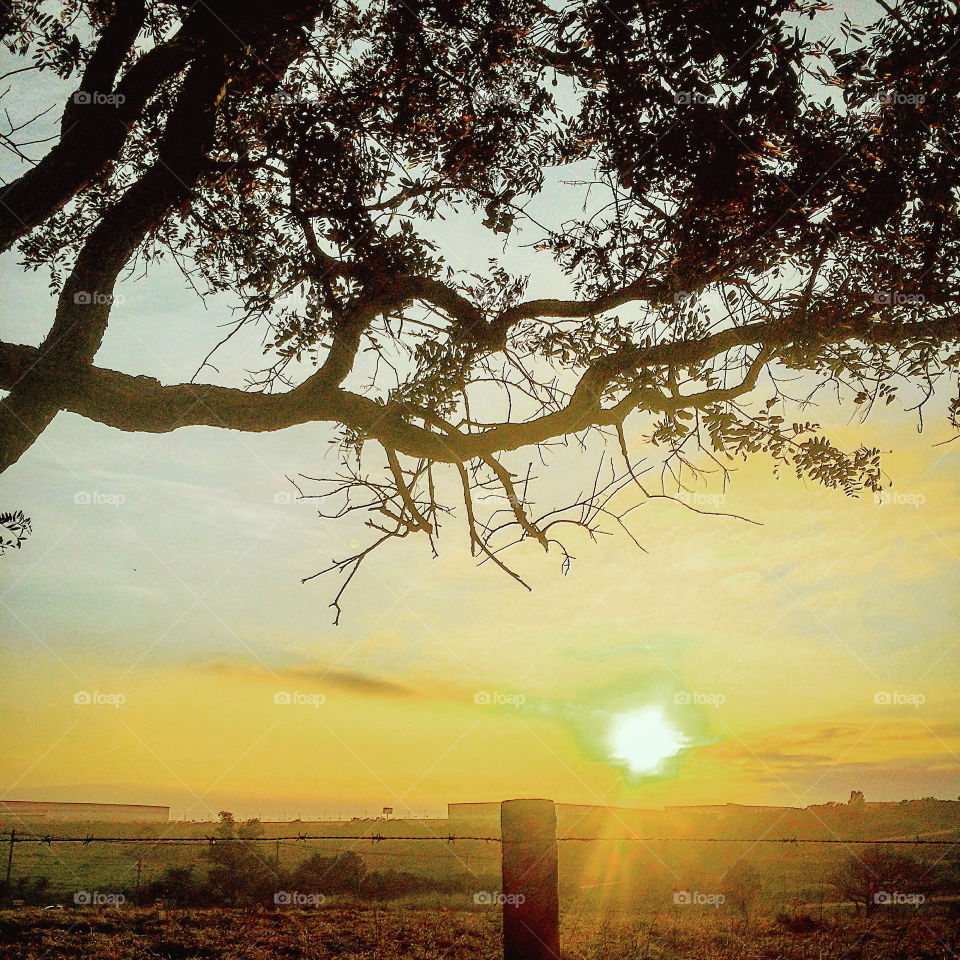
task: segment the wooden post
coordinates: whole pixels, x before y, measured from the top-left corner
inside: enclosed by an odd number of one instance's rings
[[[15,829],[11,828],[10,835],[9,844],[8,861],[6,869],[6,878],[3,892],[5,900],[10,898],[11,875],[15,839]]]
[[[553,801],[541,799],[521,799],[502,802],[501,809],[503,928],[504,960],[559,960],[558,849],[556,839],[556,813]]]

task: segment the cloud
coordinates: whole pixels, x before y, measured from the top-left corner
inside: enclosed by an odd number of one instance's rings
[[[958,736],[957,723],[949,722],[926,723],[918,718],[909,723],[894,719],[862,723],[812,722],[741,739],[730,739],[698,749],[701,776],[719,775],[733,769],[741,782],[781,788],[794,804],[803,805],[826,798],[844,799],[850,789],[865,789],[871,799],[890,800],[919,795],[952,795],[960,761],[948,742]]]
[[[229,677],[279,681],[319,687],[333,687],[362,695],[396,697],[411,696],[416,692],[408,686],[358,671],[329,666],[318,663],[289,666],[271,667],[228,658],[218,658],[201,663],[196,669]]]

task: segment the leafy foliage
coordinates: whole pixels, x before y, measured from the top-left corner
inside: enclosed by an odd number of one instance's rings
[[[0,512],[0,557],[8,550],[12,548],[19,549],[32,531],[32,521],[20,510],[13,512]]]
[[[482,0],[469,4],[284,0],[270,6],[214,0],[191,8],[150,0],[142,4],[66,3],[57,15],[25,2],[4,13],[3,42],[25,62],[91,92],[123,94],[116,106],[66,104],[61,142],[5,194],[0,250],[17,242],[26,269],[47,269],[58,304],[50,336],[38,350],[2,344],[0,385],[12,390],[0,409],[0,467],[15,461],[62,407],[126,429],[166,431],[191,422],[260,431],[316,419],[339,424],[341,470],[331,483],[303,494],[339,500],[333,514],[364,513],[375,540],[329,567],[350,580],[372,548],[417,533],[434,545],[454,487],[476,555],[507,570],[500,553],[508,544],[532,537],[568,565],[572,555],[548,530],[562,508],[533,512],[533,459],[551,465],[550,443],[614,439],[619,472],[563,518],[594,536],[624,518],[629,502],[682,489],[701,472],[755,455],[849,495],[880,490],[883,474],[877,449],[841,450],[802,411],[825,395],[865,418],[877,403],[921,408],[960,365],[958,323],[960,79],[955,63],[956,6],[939,0],[909,0],[861,25],[813,0],[685,2]],[[173,260],[200,295],[230,294],[239,310],[229,334],[262,338],[266,365],[241,389],[156,384],[91,365],[110,318],[109,294],[124,267],[150,268]],[[440,241],[446,220],[501,251],[481,270]],[[631,447],[641,444],[669,481],[653,494],[642,485]],[[74,301],[78,288],[105,292],[106,302],[83,311]]]

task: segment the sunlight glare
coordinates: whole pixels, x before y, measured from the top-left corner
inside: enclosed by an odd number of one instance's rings
[[[673,728],[665,718],[661,709],[655,706],[616,715],[613,719],[610,741],[610,757],[615,761],[625,764],[632,773],[656,773],[665,759],[676,755],[685,747],[686,741],[682,734]]]

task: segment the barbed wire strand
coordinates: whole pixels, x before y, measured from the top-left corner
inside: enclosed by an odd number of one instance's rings
[[[229,838],[208,836],[190,837],[66,837],[38,834],[27,836],[15,832],[13,836],[9,833],[0,835],[0,843],[7,844],[33,843],[43,845],[58,843],[76,843],[87,845],[98,843],[116,844],[139,843],[180,845],[197,843],[211,845],[238,843],[266,843],[320,841],[368,841],[374,843],[398,841],[431,842],[468,842],[503,843],[502,837],[493,836],[462,836],[456,835],[419,837],[376,834],[356,835],[304,835],[272,837],[237,837]],[[777,843],[788,844],[960,846],[960,838],[944,840],[917,838],[910,839],[814,838],[668,837],[597,837],[557,836],[555,842],[632,842],[649,843],[672,842],[717,843]]]

